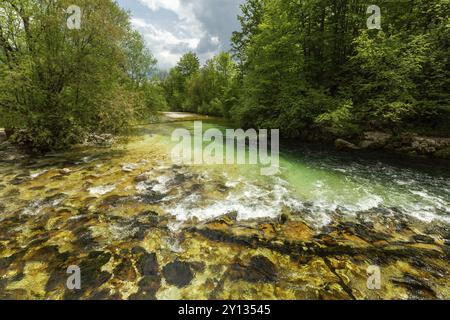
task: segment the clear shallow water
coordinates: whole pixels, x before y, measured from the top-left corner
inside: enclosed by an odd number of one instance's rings
[[[392,158],[379,161],[370,159],[368,155],[360,156],[330,151],[312,151],[307,148],[301,148],[289,153],[289,156],[284,157],[283,165],[286,178],[293,186],[296,194],[303,200],[311,199],[316,205],[323,209],[339,209],[349,213],[368,210],[379,207],[383,207],[387,209],[399,209],[403,212],[424,221],[429,221],[436,219],[450,222],[450,181],[449,168],[422,164],[411,165],[412,160],[408,159],[401,160]]]
[[[268,217],[275,218],[286,210],[299,214],[311,225],[319,227],[329,224],[335,215],[351,216],[361,212],[376,209],[388,213],[403,213],[428,223],[434,220],[450,223],[450,167],[441,164],[416,162],[409,159],[387,158],[379,161],[380,154],[354,154],[338,152],[333,149],[311,145],[294,145],[290,143],[282,143],[280,149],[280,173],[274,176],[261,176],[259,165],[203,165],[181,166],[179,170],[173,170],[171,152],[176,143],[171,141],[172,132],[181,127],[193,131],[193,121],[182,121],[148,126],[141,129],[141,134],[111,151],[106,149],[51,155],[37,161],[36,168],[25,164],[25,169],[18,163],[3,163],[0,167],[0,173],[6,182],[21,174],[31,178],[32,187],[18,187],[21,199],[32,203],[24,209],[9,198],[1,200],[10,211],[19,209],[36,214],[40,209],[41,191],[32,189],[43,185],[62,192],[81,205],[90,197],[99,198],[116,194],[142,194],[149,190],[159,195],[158,206],[181,221],[197,218],[203,220],[212,218],[234,211],[240,220]],[[72,174],[62,182],[52,176],[53,170],[64,167],[64,162],[72,164]],[[227,127],[219,122],[203,122],[203,131],[217,127],[223,132]],[[151,182],[136,182],[131,179],[136,173],[148,173]],[[0,196],[12,192],[15,186],[8,186],[0,191]],[[176,173],[185,177],[178,184],[173,181]]]
[[[165,209],[182,221],[194,217],[206,219],[234,211],[238,214],[238,219],[249,219],[263,217],[276,217],[286,208],[300,213],[311,223],[317,226],[322,226],[330,223],[332,214],[353,215],[359,212],[374,209],[382,209],[387,212],[401,212],[426,222],[438,220],[450,223],[450,168],[442,164],[424,163],[405,158],[401,159],[392,157],[374,161],[370,154],[361,155],[338,152],[334,150],[310,145],[293,146],[283,142],[280,151],[280,173],[275,176],[265,177],[260,175],[260,167],[252,165],[198,165],[189,167],[190,171],[199,175],[198,182],[211,187],[209,192],[194,192],[183,198],[179,198],[175,204],[166,205]],[[161,126],[157,131],[170,147],[174,145],[169,138],[173,128],[184,127],[192,131],[193,127],[192,122],[179,122]],[[218,128],[224,131],[226,127],[212,123],[203,123],[203,129]],[[158,187],[163,190],[170,178],[162,178]]]
[[[13,161],[0,161],[0,266],[0,298],[17,299],[128,298],[189,299],[264,299],[439,298],[444,299],[450,296],[448,280],[449,206],[449,169],[445,166],[415,163],[395,158],[379,161],[380,156],[341,153],[323,147],[282,144],[281,171],[277,176],[261,176],[259,167],[250,165],[176,166],[171,160],[170,153],[174,145],[170,138],[175,128],[192,128],[192,121],[144,126],[138,134],[112,148],[77,148],[69,152]],[[366,268],[373,264],[382,265],[385,290],[375,291],[366,289]],[[83,291],[66,291],[66,267],[79,264],[83,271]],[[168,267],[192,271],[171,274],[164,271]],[[230,217],[212,218],[231,212],[236,212],[239,222]],[[282,219],[253,219],[260,217],[276,218],[283,212],[289,216]],[[147,263],[152,263],[152,277],[148,276]],[[179,279],[184,275],[181,287],[174,285]],[[203,128],[212,127],[226,127],[211,123]]]

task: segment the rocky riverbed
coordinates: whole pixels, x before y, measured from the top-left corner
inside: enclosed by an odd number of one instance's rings
[[[204,213],[212,208],[203,202],[205,198],[216,204],[219,199],[230,199],[235,186],[228,180],[211,179],[204,171],[169,163],[166,143],[144,129],[141,134],[124,145],[108,149],[83,148],[66,153],[37,158],[3,157],[0,163],[0,299],[450,299],[450,226],[445,220],[435,219],[426,221],[415,218],[395,208],[380,206],[344,215],[341,208],[328,209],[329,223],[317,224],[311,219],[314,209],[308,209],[308,204],[298,208],[277,202],[278,213],[252,217],[242,215],[249,209],[233,206],[216,208],[216,212],[206,217]],[[81,290],[67,289],[67,268],[73,265],[79,266],[81,271]],[[367,268],[372,265],[379,266],[381,273],[381,290],[370,290],[367,286]],[[248,206],[263,211],[271,209],[257,201]],[[203,206],[198,214],[185,214],[194,207]],[[193,200],[187,204],[182,202],[189,197]]]

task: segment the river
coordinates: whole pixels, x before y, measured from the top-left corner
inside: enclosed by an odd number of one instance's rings
[[[379,299],[450,298],[450,284],[448,280],[450,249],[450,169],[449,165],[369,153],[340,152],[328,147],[282,141],[280,148],[280,173],[262,177],[259,165],[175,165],[170,158],[175,143],[171,139],[172,131],[181,128],[193,131],[193,115],[185,117],[178,115],[163,122],[142,126],[128,139],[115,143],[112,148],[80,147],[68,152],[0,162],[0,297],[35,299],[212,299]],[[67,266],[79,266],[81,271],[81,290],[69,290],[66,285]],[[382,283],[379,290],[368,289],[368,266],[380,267]],[[224,131],[228,126],[225,122],[203,117],[203,129],[217,128]]]

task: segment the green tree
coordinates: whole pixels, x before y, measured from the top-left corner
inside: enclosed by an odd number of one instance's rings
[[[155,72],[155,68],[157,61],[152,54],[149,49],[146,48],[144,41],[141,35],[138,31],[134,31],[130,30],[129,32],[130,34],[125,41],[124,46],[124,50],[127,57],[127,70],[131,80],[134,87],[138,88],[144,85],[151,77],[153,72]]]
[[[198,73],[200,66],[199,60],[196,54],[192,52],[188,52],[182,56],[180,60],[175,67],[170,70],[168,77],[164,80],[164,85],[167,101],[171,109],[175,111],[190,111],[186,104],[187,87],[190,80]]]
[[[129,58],[126,43],[127,39],[136,39],[136,34],[131,31],[128,15],[115,2],[107,0],[71,0],[49,1],[27,0],[5,0],[0,3],[0,83],[0,113],[2,125],[14,132],[12,140],[35,151],[45,151],[65,148],[75,143],[82,141],[87,133],[117,133],[124,132],[134,120],[141,103],[140,95],[129,86],[131,76],[132,81],[138,81],[144,69],[134,68],[140,63],[139,48],[133,49],[136,55]],[[69,14],[64,12],[73,3],[82,8],[81,28],[70,30],[66,25]]]
[[[248,0],[242,7],[242,14],[239,18],[242,30],[233,34],[233,50],[240,67],[240,84],[239,103],[234,106],[231,115],[244,126],[269,127],[281,128],[284,135],[294,137],[307,135],[311,131],[328,139],[332,135],[352,135],[364,130],[375,129],[400,131],[426,126],[431,129],[450,128],[448,61],[449,30],[448,23],[449,2],[445,0],[377,1],[382,13],[382,30],[367,30],[366,22],[369,15],[366,11],[372,1],[332,0]]]
[[[188,83],[187,98],[186,106],[190,111],[204,114],[229,117],[230,110],[236,102],[237,90],[237,68],[236,64],[232,59],[230,53],[221,52],[216,56],[206,62],[206,63],[196,75],[192,77]]]

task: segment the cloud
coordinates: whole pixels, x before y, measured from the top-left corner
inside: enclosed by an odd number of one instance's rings
[[[164,69],[170,68],[175,65],[183,53],[197,48],[199,40],[196,38],[190,38],[186,36],[180,36],[168,30],[146,22],[145,20],[138,18],[132,18],[131,22],[135,28],[141,31],[144,37],[146,43],[159,62],[159,66]]]
[[[236,18],[239,12],[239,5],[245,0],[117,0],[121,6],[130,10],[132,15],[132,25],[142,33],[148,46],[158,60],[161,68],[166,69],[174,66],[183,53],[191,50],[197,53],[203,63],[221,50],[229,50],[231,33],[240,27]]]
[[[176,0],[141,0],[141,2],[147,5],[151,10],[156,11],[161,8],[169,9],[170,10],[174,11],[178,9],[180,5],[180,1]]]

